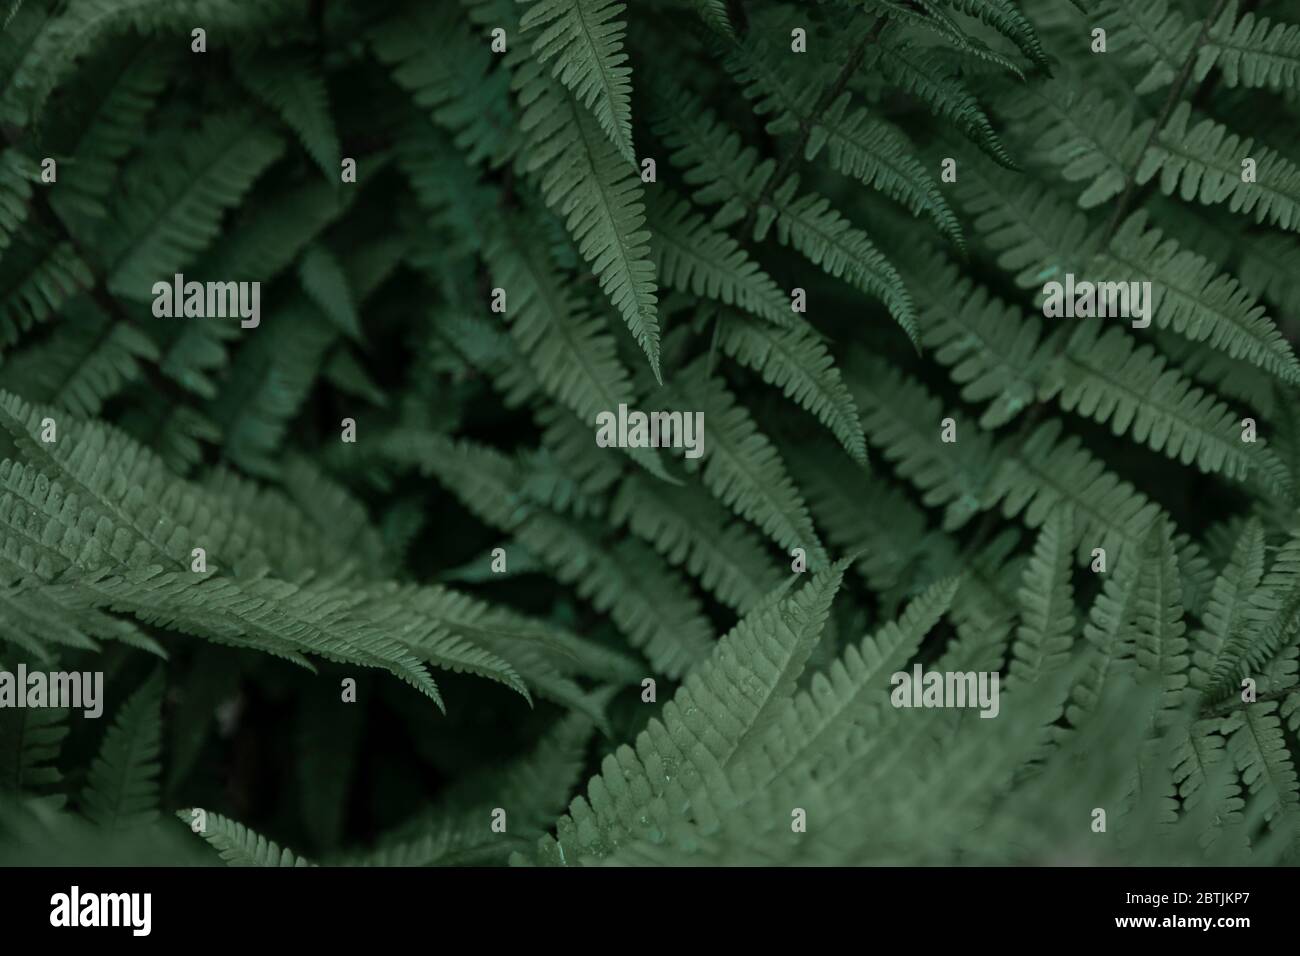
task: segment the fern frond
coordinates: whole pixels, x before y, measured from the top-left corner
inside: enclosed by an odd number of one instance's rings
[[[53,404],[86,418],[99,415],[104,402],[143,377],[142,363],[159,359],[158,351],[152,340],[134,324],[112,319],[84,300],[80,300],[64,310],[61,322],[49,338],[14,357],[0,367],[0,387],[34,401]]]
[[[1194,810],[1200,807],[1204,813],[1214,812],[1211,808],[1217,808],[1216,819],[1211,825],[1220,830],[1240,823],[1242,817],[1241,810],[1244,805],[1238,776],[1226,750],[1226,739],[1216,732],[1221,721],[1202,721],[1193,724],[1181,749],[1175,754],[1174,780],[1178,787],[1178,794],[1188,808]],[[1211,831],[1206,837],[1211,841],[1217,836]]]
[[[479,645],[513,664],[517,657],[524,659],[527,666],[540,664],[550,671],[567,675],[578,675],[615,684],[626,683],[641,674],[642,666],[625,653],[579,637],[555,626],[443,587],[409,586],[391,592],[408,604],[411,611],[468,644]],[[371,592],[372,600],[381,600],[388,591],[377,589]]]
[[[702,480],[711,493],[741,517],[753,522],[787,552],[801,547],[809,559],[809,566],[824,567],[826,554],[809,517],[806,505],[790,478],[778,451],[758,429],[751,416],[716,376],[708,376],[705,363],[700,360],[680,372],[672,389],[681,396],[684,408],[703,411],[704,433]]]
[[[69,110],[60,113],[47,134],[61,165],[74,171],[50,197],[51,206],[68,221],[79,215],[99,219],[108,212],[105,205],[117,180],[121,162],[145,137],[146,123],[175,66],[175,58],[152,44],[134,45],[127,43],[119,50],[110,50],[107,63],[96,62],[92,68],[93,82],[81,82],[75,90]]]
[[[1023,89],[999,101],[1009,119],[1024,123],[1025,135],[1033,139],[1035,157],[1060,169],[1061,177],[1068,182],[1087,182],[1087,186],[1077,201],[1081,208],[1090,209],[1119,194],[1127,184],[1128,174],[1143,158],[1142,149],[1153,121],[1137,124],[1132,104],[1116,104],[1101,89],[1056,79],[1039,87]]]
[[[123,188],[100,231],[110,290],[131,300],[148,301],[154,283],[180,271],[217,235],[223,212],[238,202],[258,176],[280,155],[284,145],[278,138],[235,116],[222,115],[210,118],[196,137],[187,139],[179,157],[170,143],[158,147],[131,165],[124,177]]]
[[[797,325],[786,329],[773,329],[734,315],[725,319],[721,335],[722,349],[739,363],[757,371],[766,382],[782,389],[786,396],[817,417],[835,436],[854,460],[866,464],[866,446],[857,408],[825,344],[809,329]]]
[[[672,699],[637,738],[635,748],[624,745],[603,761],[600,774],[590,780],[585,796],[575,799],[559,822],[555,838],[545,837],[539,845],[538,858],[553,863],[580,863],[585,857],[603,858],[631,839],[652,839],[652,831],[668,828],[708,777],[725,767],[754,733],[776,720],[824,625],[829,606],[840,583],[843,567],[839,565],[816,574],[802,589],[774,604],[762,603],[717,643],[712,656],[689,675]]]
[[[37,166],[28,156],[13,148],[0,150],[0,251],[4,251],[11,243],[15,235],[28,218],[30,201],[32,194],[32,182],[40,175]]]
[[[1238,769],[1249,792],[1262,801],[1264,818],[1280,831],[1289,835],[1288,842],[1295,851],[1295,828],[1300,817],[1300,787],[1294,762],[1286,745],[1281,722],[1277,715],[1278,701],[1259,701],[1234,713],[1223,721],[1221,731],[1227,738],[1227,749]]]
[[[758,537],[749,528],[735,522],[717,502],[694,485],[674,487],[630,473],[620,484],[610,508],[610,520],[651,543],[669,561],[684,568],[721,601],[744,615],[779,584],[779,575]]]
[[[687,4],[693,8],[704,22],[711,28],[728,38],[734,38],[735,31],[727,11],[725,0],[687,0]]]
[[[647,548],[629,539],[610,546],[590,525],[565,521],[544,509],[530,506],[519,496],[520,477],[512,461],[492,449],[435,435],[395,435],[384,444],[393,459],[417,465],[425,474],[434,474],[480,518],[501,530],[516,534],[529,551],[539,556],[560,580],[571,585],[598,610],[609,614],[635,647],[643,647],[655,668],[670,677],[679,676],[691,664],[707,656],[711,632],[695,599],[678,578],[664,571]]]
[[[624,65],[629,58],[622,48],[626,24],[618,19],[625,11],[625,5],[619,0],[535,0],[520,19],[521,30],[536,34],[532,40],[532,53],[541,64],[554,60],[552,72],[594,116],[624,159],[634,165],[635,157],[631,137],[631,68]]]
[[[937,5],[943,0],[917,0],[915,7],[898,0],[874,0],[873,4],[880,14],[896,21],[913,25],[928,31],[941,38],[954,50],[984,65],[992,65],[1009,72],[1023,81],[1024,75],[1017,64],[979,39],[970,35],[945,11]]]
[[[1127,276],[1152,282],[1153,300],[1149,306],[1157,327],[1172,328],[1192,341],[1203,341],[1237,359],[1244,359],[1292,384],[1300,379],[1300,366],[1291,347],[1253,295],[1232,277],[1216,271],[1212,263],[1193,253],[1180,249],[1178,243],[1155,228],[1147,228],[1147,214],[1139,211],[1119,228],[1106,251],[1098,256],[1093,267],[1110,281],[1118,281]]]
[[[1227,564],[1216,579],[1203,616],[1203,627],[1194,632],[1191,676],[1191,685],[1204,693],[1232,678],[1229,666],[1240,655],[1236,648],[1229,650],[1236,642],[1238,635],[1264,623],[1262,609],[1252,603],[1251,598],[1262,581],[1264,573],[1264,537],[1262,525],[1252,520],[1242,530]]]
[[[944,506],[943,530],[947,531],[959,529],[983,508],[993,464],[992,449],[988,434],[968,428],[957,443],[940,442],[943,416],[939,401],[881,359],[854,361],[849,367],[848,385],[862,413],[863,426],[871,443],[882,447],[885,458],[893,463],[897,472],[921,489],[923,503],[931,507]]]
[[[1205,350],[1174,332],[1161,330],[1152,337],[1160,350],[1196,381],[1245,406],[1271,419],[1277,411],[1277,382],[1274,376],[1260,377],[1258,367],[1243,360],[1233,359],[1223,352]],[[1280,428],[1274,431],[1274,438],[1284,441],[1284,432]]]
[[[958,200],[974,218],[973,228],[983,245],[996,254],[999,267],[1015,272],[1014,281],[1021,289],[1040,288],[1047,282],[1071,272],[1079,272],[1098,243],[1084,214],[1054,193],[982,162],[967,158],[962,165],[962,175],[957,190]]]
[[[922,100],[932,112],[954,124],[961,132],[1001,165],[1009,169],[1018,169],[1017,165],[993,128],[990,120],[975,96],[952,69],[945,58],[932,49],[927,49],[909,42],[877,46],[873,62],[879,67],[890,84]]]
[[[997,622],[1011,618],[1015,611],[1015,584],[1021,576],[1021,562],[1005,554],[1015,543],[1003,547],[995,540],[986,551],[966,558],[949,535],[928,527],[927,514],[904,493],[881,478],[850,467],[832,449],[812,446],[791,457],[794,473],[807,494],[815,518],[826,529],[827,538],[843,552],[860,554],[854,566],[878,597],[885,615],[897,614],[905,599],[924,587],[951,576],[962,581],[953,601],[952,614],[958,624],[969,621],[989,633]],[[1002,535],[1005,542],[1015,535]]]
[[[1221,693],[1236,693],[1240,688],[1239,680],[1264,668],[1294,632],[1300,613],[1300,537],[1292,531],[1254,593],[1248,599],[1251,605],[1245,615],[1249,625],[1230,632],[1222,650],[1219,672],[1221,679],[1217,689]]]
[[[1022,618],[1013,643],[1007,684],[1009,688],[1021,683],[1033,683],[1044,673],[1055,670],[1068,659],[1074,635],[1074,601],[1071,580],[1074,546],[1073,515],[1066,505],[1056,510],[1041,528],[1018,595]]]
[[[2,28],[7,41],[0,46],[0,83],[5,91],[0,97],[0,119],[15,126],[24,125],[29,117],[25,99],[30,93],[42,56],[43,33],[48,29],[51,16],[55,11],[36,4],[14,4],[6,14]]]
[[[329,319],[344,333],[358,340],[362,334],[353,293],[342,265],[328,248],[320,244],[313,244],[303,254],[299,261],[298,275],[304,292]]]
[[[611,141],[595,126],[573,94],[546,76],[541,65],[531,61],[520,66],[512,83],[524,112],[521,123],[528,144],[526,170],[538,177],[545,203],[563,218],[582,255],[649,360],[652,370],[659,381],[659,328],[654,264],[650,258],[640,178],[625,164]]]
[[[948,609],[958,587],[957,580],[944,580],[932,585],[914,599],[896,621],[890,621],[873,634],[865,636],[858,645],[850,645],[827,670],[814,676],[811,686],[782,707],[776,727],[761,740],[771,764],[763,769],[766,776],[794,774],[801,765],[814,770],[822,763],[836,763],[839,748],[856,727],[877,728],[888,703],[890,683],[885,676],[902,668],[915,654],[921,642]]]
[[[1237,19],[1240,7],[1237,0],[1228,0],[1221,14],[1207,32],[1205,44],[1199,49],[1194,74],[1196,80],[1201,80],[1216,67],[1229,87],[1263,87],[1277,89],[1300,89],[1300,25],[1273,21],[1249,9]]]
[[[464,670],[492,677],[525,693],[518,676],[495,656],[453,639],[439,638],[432,623],[410,619],[393,621],[390,609],[365,605],[365,592],[323,584],[298,585],[272,579],[248,580],[146,568],[115,574],[104,572],[62,578],[59,584],[47,586],[52,599],[91,599],[96,605],[130,613],[144,623],[167,627],[227,645],[253,648],[304,664],[304,652],[340,662],[383,668],[443,706],[440,691],[423,666],[426,660],[453,670]]]
[[[1245,235],[1238,246],[1240,257],[1237,273],[1246,288],[1260,291],[1263,296],[1279,307],[1279,311],[1293,310],[1300,301],[1300,283],[1295,277],[1300,274],[1300,244],[1295,237],[1284,235]]]
[[[894,268],[863,231],[855,228],[822,197],[809,193],[797,198],[798,178],[794,175],[769,192],[767,188],[776,168],[772,160],[759,161],[754,149],[742,146],[738,135],[726,129],[712,112],[686,94],[673,94],[671,112],[666,101],[661,108],[658,126],[673,151],[672,162],[686,170],[685,181],[698,187],[693,198],[702,204],[724,203],[713,218],[714,227],[725,228],[754,214],[754,239],[761,240],[775,224],[780,242],[790,245],[833,277],[842,277],[866,293],[882,300],[914,342],[916,337],[914,308],[907,290]]]
[[[288,848],[282,848],[275,842],[220,814],[195,808],[177,810],[176,817],[192,829],[196,813],[203,813],[203,828],[197,833],[213,847],[228,867],[305,867],[314,865]]]
[[[648,225],[652,234],[651,246],[660,280],[664,285],[698,296],[706,296],[744,310],[777,325],[788,326],[794,323],[790,300],[734,239],[708,225],[701,214],[694,212],[688,201],[675,196],[662,185],[648,200]]]
[[[736,47],[725,64],[743,86],[744,94],[753,101],[755,114],[772,117],[765,127],[771,134],[794,133],[806,134],[803,158],[811,163],[824,148],[834,169],[890,196],[918,215],[927,214],[959,248],[965,247],[960,225],[934,179],[916,157],[905,135],[884,120],[872,117],[865,108],[850,109],[852,95],[845,91],[824,108],[819,109],[819,89],[795,86],[789,73],[779,70],[777,58],[766,44],[749,41]]]
[[[1120,0],[1104,0],[1098,11],[1100,21],[1108,32],[1108,42],[1132,64],[1147,71],[1134,88],[1135,94],[1144,95],[1168,85],[1178,76],[1202,29],[1201,23],[1194,18],[1186,18],[1177,4],[1171,5],[1165,0],[1154,0],[1141,4],[1124,3]]]
[[[62,742],[70,732],[67,709],[59,708],[6,708],[0,711],[0,767],[0,791],[43,792],[60,783],[63,777],[55,763],[60,754]]]
[[[71,242],[35,243],[20,239],[0,260],[0,343],[11,346],[19,341],[20,335],[38,323],[44,322],[59,311],[67,301],[93,285],[95,279],[88,266],[75,250]]]
[[[1130,334],[1113,325],[1104,330],[1101,320],[1084,320],[1070,337],[1057,374],[1049,374],[1042,397],[1057,396],[1062,407],[1110,425],[1115,435],[1131,434],[1133,439],[1186,464],[1194,463],[1203,471],[1238,479],[1258,477],[1272,488],[1284,488],[1289,480],[1284,467],[1268,448],[1242,442],[1238,417],[1212,395],[1194,386],[1149,346],[1138,346]]]
[[[92,764],[81,800],[81,806],[86,816],[102,828],[127,829],[151,823],[159,817],[158,807],[161,742],[161,708],[164,685],[162,671],[156,670],[121,707],[104,737],[97,757]]]
[[[55,11],[49,18],[32,16],[19,19],[20,29],[27,37],[25,47],[10,76],[7,88],[0,100],[0,113],[16,125],[24,126],[40,112],[48,97],[72,69],[76,60],[94,49],[103,40],[131,22],[134,7],[141,7],[141,0],[126,4],[105,0],[83,0]]]
[[[1231,212],[1252,215],[1257,223],[1267,222],[1290,231],[1300,231],[1300,168],[1274,151],[1257,143],[1252,138],[1243,138],[1211,119],[1205,118],[1192,125],[1191,105],[1184,101],[1176,108],[1137,168],[1136,180],[1140,186],[1159,175],[1159,187],[1165,194],[1210,205],[1226,204]],[[1251,182],[1242,181],[1242,162],[1246,157],[1256,161],[1256,178]]]
[[[782,211],[775,223],[779,240],[790,245],[833,277],[844,279],[861,290],[882,300],[914,345],[918,345],[915,311],[910,295],[893,266],[862,231],[852,226],[832,208],[829,200],[809,193],[795,200],[798,183],[797,177],[792,177],[773,194],[773,202]]]
[[[1038,384],[1047,372],[1059,334],[1047,337],[1037,317],[1024,317],[1018,308],[1006,305],[958,273],[954,267],[935,258],[929,266],[935,281],[917,285],[925,330],[922,341],[940,363],[950,367],[951,378],[962,387],[961,398],[974,404],[988,403],[979,420],[980,427],[990,429],[1006,424],[1035,403]]]
[[[1065,717],[1076,729],[1086,723],[1108,692],[1118,683],[1130,678],[1133,671],[1132,657],[1138,636],[1136,621],[1141,594],[1141,575],[1137,546],[1120,553],[1104,579],[1101,591],[1094,600],[1083,628],[1083,636],[1090,648],[1085,659],[1086,669],[1072,687]]]
[[[235,538],[249,554],[257,553],[274,572],[286,577],[305,567],[336,573],[341,577],[367,579],[382,575],[389,558],[363,507],[342,488],[316,468],[295,456],[283,462],[284,491],[266,488],[225,469],[216,469],[195,484],[209,510],[221,515],[221,521],[235,527]],[[181,497],[173,491],[161,494],[164,501],[181,500],[180,511],[188,507],[188,495]],[[240,551],[233,551],[230,558],[242,556]]]
[[[324,80],[307,51],[281,48],[269,56],[246,55],[235,58],[236,75],[250,93],[278,115],[299,138],[307,152],[330,182],[338,182],[340,171],[340,149]]]
[[[327,352],[340,336],[338,330],[303,293],[290,297],[278,311],[262,319],[256,336],[238,351],[233,366],[225,377],[226,386],[206,410],[225,437],[224,457],[254,474],[269,477],[277,475],[281,460],[281,446],[292,423],[309,396],[325,362]]]
[[[0,587],[0,623],[4,627],[1,639],[42,661],[54,661],[59,646],[93,651],[100,650],[99,640],[117,640],[129,646],[139,647],[164,658],[166,654],[159,645],[128,621],[102,612],[89,605],[52,606],[41,582],[29,577]],[[27,571],[20,561],[12,561],[0,554],[0,565],[4,566],[6,578],[23,578]]]
[[[1135,609],[1135,657],[1139,679],[1148,674],[1162,689],[1160,708],[1165,711],[1179,709],[1188,681],[1188,642],[1184,637],[1186,626],[1183,620],[1182,598],[1171,522],[1158,520],[1148,533],[1138,553],[1141,563]]]
[[[397,84],[412,94],[415,104],[451,133],[455,145],[472,164],[483,162],[496,169],[516,154],[523,139],[514,120],[509,93],[509,73],[496,68],[496,58],[486,46],[473,36],[455,7],[423,3],[378,23],[369,38],[380,60],[388,65]],[[436,49],[424,40],[431,35],[440,38]],[[511,8],[510,17],[499,22],[507,24],[518,19]]]
[[[1050,74],[1050,63],[1031,21],[1021,12],[1011,0],[939,0],[944,4],[964,14],[977,18],[1000,33],[1016,45],[1031,61]]]
[[[517,224],[506,235],[505,231],[484,251],[495,284],[507,291],[507,318],[521,355],[528,361],[545,390],[590,426],[601,411],[616,410],[620,404],[632,404],[634,396],[630,375],[617,356],[615,344],[601,318],[588,312],[584,303],[565,288],[551,257],[546,254],[545,244]]]
[[[1009,517],[1023,514],[1025,523],[1032,528],[1040,527],[1053,511],[1068,501],[1077,519],[1076,532],[1080,545],[1089,540],[1112,556],[1136,543],[1161,511],[1158,505],[1107,470],[1103,462],[1091,454],[1076,435],[1062,436],[1063,424],[1058,420],[1049,420],[1009,446],[1010,459],[999,466],[990,484],[989,498],[992,503],[1001,502],[1002,512]]]

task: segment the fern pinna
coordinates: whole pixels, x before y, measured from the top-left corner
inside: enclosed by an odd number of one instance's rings
[[[247,865],[962,863],[1283,863],[1300,850],[1300,523],[1300,368],[1292,347],[1300,305],[1300,23],[1282,0],[821,0],[484,0],[384,2],[5,0],[0,68],[0,671],[104,675],[104,721],[0,681],[0,855],[5,862],[214,862]],[[627,410],[699,417],[698,456],[643,441],[600,442],[596,423]]]

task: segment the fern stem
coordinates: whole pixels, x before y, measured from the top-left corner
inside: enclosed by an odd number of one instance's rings
[[[1137,155],[1136,164],[1140,166],[1143,159],[1154,143],[1184,94],[1200,50],[1208,39],[1209,30],[1221,14],[1228,0],[1217,0],[1215,6],[1203,21],[1197,37],[1188,53],[1144,144]],[[1126,184],[1104,233],[1103,248],[1109,245],[1137,194],[1136,167],[1126,172]]]

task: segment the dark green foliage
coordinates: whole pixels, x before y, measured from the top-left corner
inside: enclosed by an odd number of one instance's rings
[[[1300,328],[1300,25],[1281,3],[1228,0],[746,0],[201,0],[2,0],[0,93],[0,668],[104,674],[103,720],[74,707],[0,708],[0,863],[217,863],[236,865],[1293,863],[1300,848],[1300,366],[1292,349]],[[703,414],[703,454],[597,443],[598,417],[619,408]],[[893,675],[914,669],[1000,675],[998,710],[897,707]],[[1151,282],[1150,325],[1045,312],[1045,283]],[[260,282],[259,317],[160,314],[154,284]]]

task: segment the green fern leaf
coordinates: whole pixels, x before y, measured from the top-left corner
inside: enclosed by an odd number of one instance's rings
[[[1174,549],[1172,525],[1166,521],[1156,522],[1148,534],[1139,553],[1141,564],[1135,611],[1135,656],[1139,680],[1148,675],[1162,687],[1161,710],[1178,710],[1188,682],[1188,641],[1183,637],[1186,627],[1182,619],[1182,603],[1176,555]]]
[[[104,737],[98,756],[92,764],[81,800],[83,813],[99,826],[110,829],[127,829],[151,823],[159,817],[158,811],[161,740],[161,708],[164,685],[162,672],[156,670],[122,706]]]
[[[337,182],[340,174],[340,149],[324,81],[306,51],[278,48],[272,56],[260,57],[249,54],[235,59],[236,74],[249,92],[277,114],[299,137],[308,153],[330,182]]]
[[[1262,526],[1255,520],[1245,526],[1235,545],[1228,563],[1216,579],[1203,616],[1204,626],[1193,634],[1194,649],[1190,676],[1192,686],[1205,692],[1231,678],[1228,667],[1239,655],[1235,648],[1229,650],[1236,642],[1237,635],[1264,623],[1261,609],[1252,604],[1251,597],[1262,582],[1264,574],[1264,538]]]
[[[23,332],[55,315],[67,301],[93,285],[94,279],[89,267],[77,253],[71,242],[39,243],[20,240],[0,260],[0,342],[6,345],[15,345]]]
[[[1273,488],[1284,488],[1289,480],[1284,468],[1269,449],[1242,442],[1238,418],[1218,400],[1192,384],[1148,346],[1138,346],[1126,331],[1114,326],[1104,330],[1100,319],[1083,321],[1069,338],[1058,372],[1049,375],[1040,397],[1057,396],[1062,407],[1110,425],[1114,434],[1127,434],[1155,450],[1186,463],[1195,462],[1203,471],[1240,479],[1255,475]]]
[[[87,419],[99,414],[104,402],[143,377],[142,364],[159,359],[157,347],[149,337],[132,323],[113,320],[83,299],[64,309],[61,323],[46,341],[24,351],[0,368],[0,386],[32,400],[57,405]]]
[[[1078,728],[1093,714],[1109,690],[1132,676],[1132,657],[1138,636],[1137,621],[1141,584],[1138,550],[1134,547],[1119,553],[1105,579],[1100,593],[1096,596],[1083,629],[1083,637],[1089,646],[1085,673],[1075,682],[1070,695],[1071,701],[1066,709],[1066,716],[1071,725]]]
[[[695,9],[700,18],[710,27],[727,38],[734,38],[735,32],[728,13],[725,0],[687,0],[688,5]]]
[[[1257,300],[1232,277],[1217,273],[1212,264],[1194,253],[1180,250],[1177,243],[1155,228],[1147,229],[1147,213],[1141,212],[1127,220],[1095,263],[1096,272],[1114,282],[1128,275],[1152,282],[1153,300],[1149,306],[1158,327],[1170,327],[1193,341],[1203,341],[1235,358],[1244,359],[1291,383],[1300,380],[1300,366],[1292,349]]]
[[[283,147],[282,141],[236,117],[220,116],[208,120],[197,138],[189,139],[181,157],[175,155],[169,143],[130,167],[116,203],[100,233],[104,246],[110,290],[132,300],[148,301],[154,283],[179,271],[217,235],[223,211],[238,202],[253,182],[279,155]]]
[[[838,756],[837,746],[858,726],[875,729],[887,711],[890,684],[885,675],[902,668],[913,656],[924,638],[948,609],[959,583],[952,579],[936,583],[917,596],[896,621],[889,622],[855,646],[851,644],[827,671],[815,675],[810,688],[784,703],[777,724],[762,741],[772,764],[764,770],[768,776],[797,773],[800,765],[813,769],[822,763],[833,763]]]
[[[1018,595],[1021,612],[1021,622],[1013,644],[1007,684],[1009,688],[1021,683],[1032,683],[1045,672],[1055,670],[1068,659],[1074,632],[1072,572],[1074,543],[1073,517],[1067,505],[1055,511],[1041,529]]]
[[[939,401],[883,361],[874,359],[853,361],[847,382],[862,414],[863,425],[869,441],[882,448],[886,459],[892,462],[899,475],[918,485],[924,505],[944,508],[943,526],[947,532],[961,527],[983,508],[993,462],[988,434],[978,431],[968,432],[954,445],[940,442],[941,408]]]
[[[1017,165],[995,131],[989,118],[974,95],[947,62],[947,58],[933,51],[909,42],[879,46],[872,61],[882,70],[889,83],[924,101],[932,112],[957,126],[963,134],[996,161],[1009,169],[1018,169]]]
[[[42,792],[59,784],[64,778],[55,763],[60,754],[62,742],[70,732],[67,709],[58,708],[6,708],[0,712],[0,778],[0,791]]]
[[[979,19],[1007,37],[1031,60],[1046,72],[1050,73],[1050,63],[1031,22],[1010,0],[940,0],[945,4],[962,13]]]
[[[315,865],[287,848],[282,848],[275,842],[247,828],[242,824],[210,811],[194,809],[177,810],[176,816],[189,827],[199,819],[203,820],[203,828],[196,832],[215,849],[228,867],[305,867]],[[194,814],[203,814],[198,819]]]
[[[515,77],[525,114],[522,121],[529,143],[528,171],[540,174],[542,192],[549,206],[562,217],[605,292],[647,356],[655,376],[659,379],[659,330],[653,261],[649,258],[649,233],[643,230],[644,218],[639,177],[622,167],[612,145],[593,128],[566,92],[557,91],[547,78],[525,65]]]
[[[822,109],[819,105],[820,90],[796,86],[788,73],[778,69],[776,56],[766,44],[749,42],[736,48],[727,61],[727,68],[736,75],[759,116],[774,115],[765,128],[772,134],[799,132],[807,137],[803,158],[811,163],[825,148],[832,168],[878,190],[907,206],[914,214],[927,214],[958,247],[965,247],[960,225],[935,181],[916,157],[906,137],[891,125],[860,108],[850,111],[852,96],[845,91]]]
[[[683,567],[720,600],[744,615],[779,585],[779,577],[760,539],[743,525],[736,523],[716,501],[693,484],[674,487],[633,474],[622,480],[610,509],[610,520],[617,525],[626,525],[634,534],[649,542],[672,563]]]
[[[708,775],[732,761],[751,734],[776,719],[818,637],[842,575],[842,564],[818,573],[801,590],[775,604],[761,604],[719,641],[711,657],[688,676],[674,698],[637,738],[634,749],[625,745],[603,761],[601,772],[588,783],[586,796],[577,798],[559,821],[556,838],[544,837],[539,846],[539,858],[552,863],[580,863],[584,857],[606,857],[620,845],[668,825]],[[708,735],[709,746],[699,746],[701,733]]]
[[[1237,0],[1228,0],[1219,17],[1207,31],[1205,44],[1198,50],[1194,78],[1199,81],[1217,67],[1228,87],[1262,87],[1276,89],[1300,89],[1300,25],[1272,21],[1250,9],[1238,18],[1239,7]]]
[[[27,219],[32,191],[32,183],[39,175],[39,168],[29,157],[15,149],[10,148],[0,151],[0,251],[4,251],[11,243],[15,235]]]
[[[395,435],[386,442],[385,449],[394,459],[414,464],[439,478],[483,521],[518,536],[530,552],[537,554],[560,580],[570,584],[599,611],[607,611],[635,647],[643,647],[655,668],[670,677],[678,676],[708,653],[711,632],[695,599],[676,577],[660,569],[650,550],[628,539],[611,546],[590,524],[566,521],[545,509],[529,505],[520,495],[521,478],[514,463],[492,449],[435,435]]]
[[[833,277],[841,277],[868,294],[881,299],[911,338],[916,341],[915,315],[910,296],[893,266],[862,231],[853,227],[824,198],[810,193],[797,198],[798,178],[794,175],[768,193],[769,182],[776,169],[771,159],[759,163],[753,148],[742,148],[739,137],[723,127],[714,115],[694,99],[675,93],[670,113],[666,101],[660,110],[660,127],[673,151],[672,162],[686,169],[686,182],[699,186],[693,197],[702,204],[723,202],[711,224],[723,229],[754,214],[754,239],[761,240],[775,224],[780,242],[790,245]]]
[[[593,114],[620,154],[629,163],[636,163],[631,138],[631,68],[623,65],[629,59],[621,48],[626,25],[618,19],[626,7],[620,0],[536,0],[521,17],[520,26],[525,31],[537,33],[532,42],[532,51],[540,63],[546,64],[553,60],[552,72]]]
[[[709,226],[701,215],[693,211],[689,203],[663,188],[648,199],[648,224],[652,234],[651,245],[660,279],[665,285],[696,296],[705,296],[744,310],[777,325],[793,325],[793,314],[789,299],[730,236]]]
[[[1186,18],[1176,4],[1172,6],[1165,0],[1155,0],[1142,4],[1131,4],[1116,0],[1104,0],[1098,11],[1100,21],[1108,32],[1109,42],[1130,63],[1148,71],[1133,89],[1136,94],[1143,95],[1168,85],[1175,80],[1195,46],[1202,28],[1198,21]]]
[[[356,339],[361,337],[361,329],[353,294],[348,283],[346,273],[331,251],[322,245],[309,246],[299,261],[299,278],[305,293],[330,320],[344,333]]]
[[[1270,149],[1259,145],[1251,138],[1243,138],[1208,117],[1191,126],[1191,106],[1184,101],[1176,108],[1137,168],[1136,180],[1140,186],[1159,175],[1159,188],[1167,195],[1177,194],[1184,200],[1194,200],[1207,205],[1225,204],[1232,213],[1252,214],[1256,222],[1273,224],[1290,231],[1300,231],[1300,168]],[[1242,180],[1242,160],[1246,156],[1256,161],[1256,178],[1250,182]]]
[[[1059,336],[1045,337],[1041,322],[1035,317],[1024,318],[1019,310],[991,297],[986,290],[961,277],[953,266],[937,258],[929,260],[929,269],[938,281],[917,284],[925,329],[922,341],[937,361],[950,368],[951,378],[962,387],[961,398],[974,404],[989,402],[979,420],[980,427],[992,429],[1012,420],[1036,402],[1036,390],[1051,361]]]
[[[102,218],[108,212],[105,205],[117,180],[122,159],[145,138],[147,121],[175,66],[175,58],[152,44],[125,44],[119,49],[109,49],[107,62],[98,59],[91,69],[92,82],[80,82],[72,93],[72,108],[60,113],[47,135],[60,158],[60,167],[69,167],[74,173],[50,198],[51,205],[67,221],[76,223],[76,217]]]
[[[825,567],[826,554],[807,513],[806,505],[789,478],[780,455],[754,423],[749,413],[716,377],[706,376],[706,368],[701,360],[682,370],[672,389],[681,395],[684,407],[704,412],[704,455],[702,461],[702,479],[713,495],[742,517],[755,523],[786,551],[801,547],[809,559],[809,566]]]
[[[1224,721],[1221,732],[1227,737],[1227,749],[1241,773],[1246,787],[1263,802],[1264,818],[1288,836],[1293,852],[1295,848],[1295,828],[1300,811],[1300,788],[1293,759],[1286,746],[1276,701],[1261,701],[1237,711]]]
[[[773,329],[734,315],[724,320],[721,338],[722,349],[740,363],[757,371],[765,381],[782,389],[785,395],[816,416],[835,436],[854,460],[866,464],[866,447],[857,407],[843,381],[831,355],[812,330],[796,326],[786,329]]]

